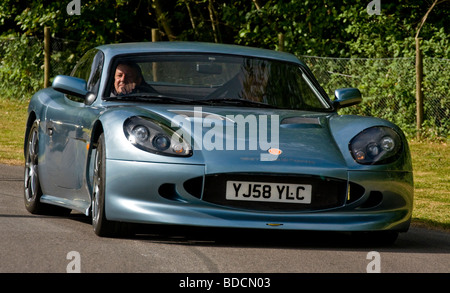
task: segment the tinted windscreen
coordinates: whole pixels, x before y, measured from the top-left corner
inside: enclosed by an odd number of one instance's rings
[[[117,59],[114,64],[114,68],[111,73],[110,96],[124,96],[132,94],[147,93],[164,96],[181,98],[195,102],[213,102],[242,101],[262,104],[279,108],[309,110],[323,110],[331,108],[328,102],[314,86],[301,69],[298,64],[262,59],[237,56],[207,55],[155,55],[147,56]]]

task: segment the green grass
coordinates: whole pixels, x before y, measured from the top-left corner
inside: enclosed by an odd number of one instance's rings
[[[411,151],[413,163],[414,177],[415,194],[413,214],[413,220],[433,226],[450,229],[450,147],[447,143],[417,142],[413,141],[409,143]]]
[[[24,142],[24,136],[26,119],[27,115],[28,101],[19,101],[7,99],[0,99],[0,163],[14,165],[22,165],[24,162],[23,148]]]
[[[426,142],[410,141],[409,145],[411,150],[413,163],[415,192],[413,215],[413,222],[417,225],[424,225],[437,228],[450,229],[450,146],[445,142]],[[12,165],[23,165],[24,161],[23,154],[23,144],[28,102],[5,99],[0,99],[0,163]]]

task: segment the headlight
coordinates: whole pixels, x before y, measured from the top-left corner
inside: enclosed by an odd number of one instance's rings
[[[373,127],[366,129],[357,135],[350,141],[349,146],[350,151],[355,161],[361,164],[384,164],[389,163],[397,159],[398,154],[402,148],[401,139],[397,132],[391,128],[382,126],[378,127]]]
[[[126,137],[131,144],[140,149],[154,153],[163,155],[176,156],[188,156],[192,155],[192,150],[190,146],[176,131],[165,125],[155,120],[148,118],[135,116],[127,119],[124,123],[124,132]]]

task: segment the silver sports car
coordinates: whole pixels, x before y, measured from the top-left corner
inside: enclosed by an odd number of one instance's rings
[[[90,50],[79,61],[69,76],[59,75],[55,77],[51,88],[42,89],[34,95],[29,104],[24,150],[26,160],[24,182],[25,206],[30,213],[69,213],[74,210],[91,217],[94,232],[100,236],[116,236],[128,231],[133,223],[209,227],[363,232],[385,241],[394,242],[398,233],[408,231],[413,207],[413,176],[409,149],[403,133],[396,125],[382,119],[338,114],[337,109],[361,103],[361,93],[355,88],[336,89],[333,101],[329,98],[306,65],[293,55],[269,50],[230,45],[187,42],[157,42],[104,45]]]

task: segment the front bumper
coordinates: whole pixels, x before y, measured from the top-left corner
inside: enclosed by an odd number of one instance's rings
[[[347,186],[358,186],[364,188],[356,193],[347,189],[344,200],[339,206],[322,209],[296,211],[291,209],[286,211],[254,210],[238,207],[226,206],[204,201],[202,197],[186,190],[185,182],[197,178],[205,178],[205,165],[166,164],[116,160],[108,159],[106,163],[106,201],[105,212],[108,220],[137,223],[183,225],[206,227],[269,229],[336,231],[380,231],[384,230],[407,231],[410,224],[413,202],[413,177],[411,172],[385,171],[347,171]],[[202,192],[205,180],[200,180],[198,189]]]

